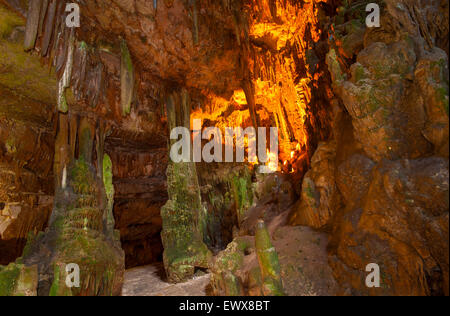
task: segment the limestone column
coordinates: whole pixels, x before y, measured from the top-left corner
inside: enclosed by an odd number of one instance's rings
[[[203,240],[203,223],[205,210],[202,204],[195,162],[184,162],[176,163],[170,160],[167,170],[167,183],[169,199],[162,209],[161,214],[163,221],[162,240],[164,248],[164,265],[170,282],[181,282],[193,276],[196,268],[207,268],[211,254]],[[190,112],[189,97],[186,90],[173,93],[167,98],[167,112],[169,129],[171,130],[176,127],[183,127],[190,128]],[[171,145],[176,141],[171,141]]]

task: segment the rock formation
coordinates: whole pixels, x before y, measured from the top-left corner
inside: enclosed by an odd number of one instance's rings
[[[210,271],[212,295],[449,295],[449,270],[449,170],[448,68],[449,40],[448,0],[222,0],[218,1],[200,0],[84,0],[0,0],[0,295],[121,295],[124,269],[163,261],[168,282],[178,283]],[[279,134],[279,162],[233,162],[172,162],[170,130],[182,126],[195,133],[194,119],[202,119],[200,128],[253,127],[277,127]],[[366,287],[367,265],[373,262],[381,268],[381,288]],[[72,263],[80,266],[80,288],[66,286],[66,266]],[[367,27],[366,5],[373,2],[380,6],[380,27]],[[73,18],[65,5],[70,2],[80,7],[80,27],[71,27],[66,20]],[[263,163],[274,171],[268,175],[257,172]],[[267,143],[267,156],[274,157]]]

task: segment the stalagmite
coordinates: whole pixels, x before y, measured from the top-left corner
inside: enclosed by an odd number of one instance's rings
[[[91,164],[93,155],[93,149],[95,134],[95,123],[90,119],[84,116],[81,120],[79,128],[79,156],[83,158],[87,163]]]
[[[111,158],[107,154],[103,154],[102,169],[103,182],[105,187],[107,202],[107,206],[106,211],[104,217],[106,233],[111,236],[113,236],[114,232],[115,221],[113,213],[114,199],[114,194],[115,192],[113,183],[112,164]]]
[[[166,271],[170,282],[182,282],[193,276],[196,268],[207,268],[211,254],[203,240],[204,208],[201,201],[200,189],[197,176],[196,164],[192,162],[178,163],[170,162],[167,169],[167,180],[169,200],[160,211],[163,221],[163,229],[161,235],[164,247],[164,254],[163,258]],[[168,96],[167,107],[168,126],[170,130],[179,126],[190,127],[190,106],[187,90],[182,91]]]
[[[56,147],[66,148],[55,156],[55,176],[58,182],[55,192],[55,202],[49,225],[49,230],[42,234],[39,240],[29,240],[29,246],[32,251],[25,253],[22,260],[26,264],[33,262],[39,262],[39,277],[42,281],[39,285],[40,295],[61,296],[84,295],[120,295],[123,280],[124,264],[124,253],[120,246],[119,233],[114,230],[114,221],[112,214],[113,193],[111,163],[102,155],[104,134],[103,126],[96,132],[96,122],[84,116],[81,120],[79,129],[68,126],[70,120],[70,125],[77,124],[74,115],[69,119],[67,114],[59,113],[60,121]],[[70,288],[65,284],[66,274],[65,267],[68,262],[79,266],[80,274],[80,286]],[[68,148],[73,141],[74,133],[79,147],[79,156],[69,159],[68,154],[74,150]],[[93,156],[95,135],[99,136],[97,140],[100,144],[97,149],[97,156]],[[37,290],[37,285],[28,290]],[[102,168],[101,173],[95,168]],[[69,138],[69,129],[71,134]]]
[[[253,84],[250,80],[245,80],[245,78],[242,82],[242,87],[245,93],[253,125],[255,128],[260,126],[259,123],[259,119],[258,114],[256,110],[256,105],[255,94]]]
[[[259,220],[257,224],[255,239],[255,243],[257,254],[259,264],[263,280],[263,291],[264,295],[269,296],[271,295],[280,296],[284,295],[282,286],[280,266],[277,253],[271,241],[270,235],[263,220]]]

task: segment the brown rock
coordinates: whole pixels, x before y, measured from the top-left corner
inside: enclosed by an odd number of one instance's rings
[[[449,251],[448,228],[448,161],[441,158],[427,158],[416,160],[405,160],[394,162],[384,161],[373,170],[371,183],[359,207],[345,210],[333,235],[331,263],[336,277],[344,287],[350,289],[349,294],[394,295],[415,295],[448,294],[448,255]],[[365,287],[365,266],[370,263],[378,263],[382,272],[382,287],[378,289],[369,289]]]
[[[291,215],[290,222],[293,225],[298,225],[309,226],[315,228],[322,228],[330,223],[336,209],[338,208],[340,197],[335,184],[335,166],[336,144],[334,141],[320,144],[311,161],[311,170],[307,172],[303,180],[301,200]]]

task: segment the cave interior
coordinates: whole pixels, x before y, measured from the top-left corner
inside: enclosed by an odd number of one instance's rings
[[[449,85],[448,0],[153,0],[0,0],[0,295],[122,295],[127,272],[146,266],[160,266],[162,281],[179,284],[207,274],[209,295],[449,295],[448,103]],[[169,135],[176,126],[194,132],[216,126],[225,136],[225,128],[277,127],[279,144],[276,155],[266,143],[267,162],[251,161],[248,136],[245,140],[245,162],[173,162],[169,153],[176,140]],[[68,288],[64,283],[67,263],[77,263],[81,268],[81,287]],[[381,268],[381,287],[366,286],[367,264],[375,263]],[[381,12],[380,27],[367,27],[367,4],[376,3]],[[79,26],[69,26],[77,20],[67,6],[75,3],[80,13]],[[211,138],[202,137],[201,146],[206,149]],[[265,165],[271,172],[258,172]]]

